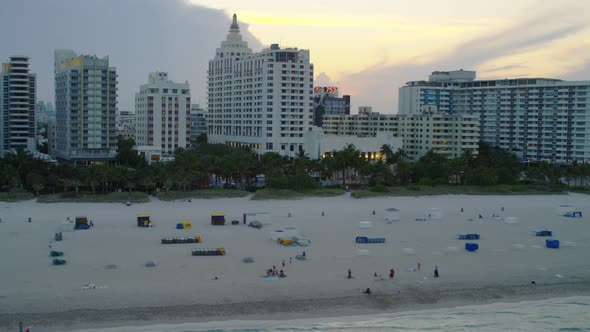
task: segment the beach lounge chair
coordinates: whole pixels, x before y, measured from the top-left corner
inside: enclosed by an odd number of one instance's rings
[[[455,237],[459,240],[479,240],[480,238],[480,234],[472,233],[460,233]]]
[[[59,258],[55,258],[52,260],[52,264],[55,265],[64,265],[66,264],[66,260]]]

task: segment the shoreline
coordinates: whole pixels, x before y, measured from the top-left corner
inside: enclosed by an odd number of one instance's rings
[[[387,313],[396,313],[499,303],[511,303],[577,296],[590,296],[590,280],[584,281],[529,285],[483,285],[479,287],[463,288],[449,287],[441,289],[430,288],[406,287],[394,293],[375,293],[368,296],[359,294],[355,296],[276,300],[249,302],[235,302],[223,304],[197,304],[157,307],[133,307],[98,310],[90,308],[62,311],[0,314],[0,328],[9,330],[17,328],[18,320],[35,327],[43,327],[43,331],[66,331],[117,328],[125,326],[145,326],[159,324],[203,323],[241,320],[282,320],[344,317],[360,315],[373,315]]]

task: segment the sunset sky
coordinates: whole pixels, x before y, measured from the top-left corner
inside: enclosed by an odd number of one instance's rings
[[[275,42],[310,49],[318,74],[323,72],[346,93],[366,95],[370,93],[360,84],[371,77],[362,74],[407,66],[429,68],[420,74],[406,79],[425,79],[430,70],[477,69],[479,78],[501,78],[513,76],[529,76],[558,77],[572,75],[577,71],[588,69],[590,58],[590,1],[540,1],[536,0],[488,1],[459,0],[437,1],[300,1],[291,6],[283,1],[190,0],[191,3],[224,10],[228,16],[236,11],[240,21],[249,23],[249,31],[265,45]],[[395,94],[397,86],[393,84],[387,87]]]
[[[352,95],[353,113],[360,105],[372,105],[377,112],[396,113],[398,88],[407,81],[425,79],[431,71],[460,69],[477,70],[479,78],[532,77],[551,77],[575,80],[590,80],[590,0],[541,1],[537,0],[485,1],[463,0],[423,1],[346,1],[183,0],[112,0],[90,1],[66,0],[3,0],[0,23],[0,61],[6,62],[10,55],[23,54],[31,57],[32,69],[39,78],[38,100],[53,101],[53,49],[70,48],[79,53],[109,55],[111,65],[117,67],[119,75],[119,110],[133,110],[135,93],[146,80],[149,72],[157,70],[168,71],[172,80],[190,83],[194,102],[205,105],[207,61],[214,56],[215,49],[226,37],[233,12],[237,13],[242,33],[255,52],[272,43],[308,49],[314,64],[317,85],[339,85],[341,93]]]

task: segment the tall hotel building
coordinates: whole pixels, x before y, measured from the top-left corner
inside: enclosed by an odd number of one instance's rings
[[[35,151],[35,135],[36,131],[35,116],[36,86],[36,78],[35,74],[30,73],[30,67],[29,58],[25,56],[11,56],[9,63],[2,63],[2,71],[0,74],[0,158],[10,151],[21,147],[31,151]]]
[[[188,83],[176,83],[169,80],[166,72],[155,72],[149,74],[148,83],[140,86],[140,92],[135,94],[136,138],[137,145],[154,147],[160,149],[163,155],[172,155],[177,148],[186,148],[190,142],[190,121],[191,97]]]
[[[108,56],[102,58],[86,55],[77,55],[71,50],[55,50],[55,96],[56,124],[54,157],[71,162],[79,167],[95,163],[107,162],[115,157],[117,148],[116,127],[117,95],[117,75],[115,67],[109,67],[109,60]]]
[[[280,48],[278,44],[274,44],[258,53],[253,53],[241,36],[235,13],[227,38],[216,51],[215,59],[209,61],[208,78],[208,138],[210,142],[227,144],[233,146],[244,146],[252,148],[256,153],[277,152],[286,156],[294,156],[304,144],[304,133],[311,129],[313,120],[312,110],[313,86],[313,66],[310,62],[309,50],[301,50],[294,48]]]
[[[399,114],[420,114],[426,109],[457,114],[478,114],[480,118],[480,139],[491,144],[514,152],[522,159],[528,161],[540,161],[544,160],[558,163],[581,162],[590,162],[590,81],[565,81],[557,79],[537,78],[527,78],[484,80],[475,80],[476,75],[474,71],[459,70],[447,72],[433,72],[427,81],[411,81],[399,89]]]

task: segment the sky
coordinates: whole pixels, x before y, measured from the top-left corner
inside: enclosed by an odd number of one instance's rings
[[[253,50],[257,51],[273,43],[310,50],[315,69],[316,85],[338,85],[341,94],[351,94],[354,113],[358,106],[372,106],[376,112],[397,113],[398,88],[408,81],[426,79],[431,71],[460,69],[477,70],[477,77],[483,79],[514,77],[547,77],[577,80],[590,80],[590,1],[582,0],[543,1],[539,0],[484,1],[462,0],[430,1],[367,0],[363,1],[301,0],[295,2],[255,0],[3,0],[0,15],[0,61],[7,61],[10,55],[23,54],[31,57],[32,67],[38,78],[38,100],[53,101],[53,51],[57,48],[69,48],[84,54],[108,55],[112,66],[117,67],[119,76],[119,110],[134,110],[134,95],[153,70],[167,71],[171,80],[190,83],[193,102],[206,106],[206,63],[215,55],[215,49],[227,34],[233,13],[237,13],[242,34]]]

